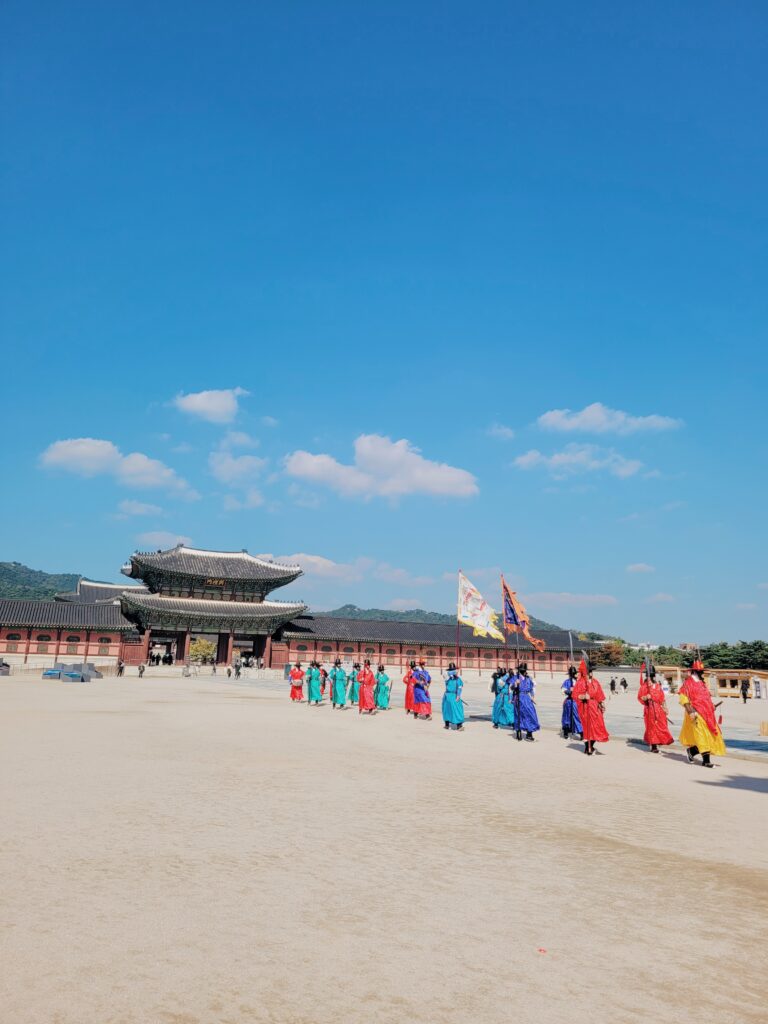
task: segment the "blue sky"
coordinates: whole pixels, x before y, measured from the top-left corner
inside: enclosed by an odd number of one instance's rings
[[[584,3],[414,3],[24,4],[10,0],[0,15],[4,157],[2,175],[3,483],[0,558],[112,580],[129,551],[185,536],[198,546],[302,556],[308,574],[289,590],[320,609],[342,603],[451,610],[458,566],[495,602],[500,566],[534,613],[552,621],[659,642],[765,637],[768,602],[766,431],[766,10],[760,3]]]

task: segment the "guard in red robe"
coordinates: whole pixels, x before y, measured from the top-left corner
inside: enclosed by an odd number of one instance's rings
[[[303,681],[305,673],[301,667],[301,663],[297,662],[290,672],[289,676],[291,684],[290,693],[290,699],[293,701],[303,701]]]
[[[369,660],[365,660],[362,670],[358,673],[357,680],[359,684],[359,696],[358,700],[359,708],[359,714],[366,713],[375,713],[375,702],[374,697],[375,679]]]
[[[638,693],[638,701],[643,705],[644,725],[645,723],[644,741],[650,748],[651,752],[658,753],[660,745],[671,745],[674,741],[667,724],[668,720],[665,692],[656,678],[656,669],[650,665],[646,678],[644,664],[641,670],[640,683]]]
[[[580,719],[583,727],[582,731],[585,744],[584,753],[590,755],[594,753],[595,742],[607,742],[610,738],[605,726],[604,715],[605,694],[598,680],[594,678],[591,668],[582,660],[579,669],[579,677],[573,689],[573,697],[578,702]]]
[[[405,710],[407,715],[413,713],[414,707],[414,699],[413,692],[415,680],[414,673],[416,666],[415,661],[411,661],[409,668],[403,678],[406,689],[405,694]]]

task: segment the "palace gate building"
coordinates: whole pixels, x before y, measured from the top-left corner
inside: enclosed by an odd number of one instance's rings
[[[46,668],[56,662],[90,662],[107,666],[121,659],[129,666],[146,662],[151,652],[170,653],[175,661],[188,661],[193,636],[214,640],[217,662],[223,665],[244,654],[263,659],[266,666],[280,668],[289,662],[315,660],[328,664],[338,657],[344,662],[370,660],[396,670],[421,657],[438,670],[457,658],[455,625],[345,618],[310,614],[303,602],[273,600],[271,592],[301,577],[302,568],[252,556],[245,551],[231,552],[208,551],[180,545],[170,550],[134,553],[121,570],[132,583],[110,584],[81,579],[75,592],[58,594],[53,601],[0,600],[0,656],[12,664]],[[547,630],[538,633],[547,645],[540,655],[522,638],[512,638],[507,648],[492,639],[473,636],[469,628],[462,626],[458,635],[460,664],[465,668],[491,671],[498,664],[513,664],[519,655],[533,670],[566,671],[572,639],[565,630]]]

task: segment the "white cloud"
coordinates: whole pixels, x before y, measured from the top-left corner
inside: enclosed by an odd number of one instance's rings
[[[674,596],[663,592],[659,592],[647,598],[646,603],[656,604],[657,603],[671,603],[675,601]]]
[[[41,464],[47,468],[57,469],[88,478],[103,475],[112,476],[120,485],[141,489],[161,488],[187,499],[195,499],[200,496],[173,470],[160,461],[137,451],[124,456],[117,446],[107,440],[88,438],[79,438],[55,441],[41,454]]]
[[[247,433],[242,431],[229,431],[222,439],[219,444],[219,449],[223,451],[229,450],[235,448],[254,448],[259,446],[259,440],[252,437]]]
[[[208,463],[211,474],[220,482],[234,487],[247,486],[258,476],[267,463],[266,459],[251,455],[234,456],[227,452],[217,451],[209,454]]]
[[[752,610],[756,610],[758,606],[757,604],[749,602],[743,603],[737,603],[735,607],[739,610],[747,611]]]
[[[254,488],[248,488],[243,496],[239,497],[234,495],[226,495],[224,499],[224,508],[228,511],[235,511],[258,508],[264,506],[265,500],[259,489]]]
[[[508,426],[498,423],[494,423],[487,428],[486,433],[489,436],[501,440],[507,441],[512,440],[515,436],[515,431]]]
[[[404,611],[415,610],[423,607],[423,603],[418,601],[412,597],[408,598],[397,598],[390,601],[386,606],[388,609],[396,611]]]
[[[277,427],[280,421],[273,417],[268,415],[261,416],[261,423],[265,426],[271,428]]]
[[[682,421],[668,416],[653,414],[641,416],[634,416],[623,411],[612,409],[596,401],[579,412],[573,412],[569,409],[556,409],[547,412],[538,417],[537,424],[544,429],[560,432],[576,432],[625,435],[641,432],[658,432],[677,428],[682,425]]]
[[[761,589],[768,590],[768,582],[763,582],[757,584],[758,589]]]
[[[296,553],[277,556],[277,560],[282,562],[299,564],[310,579],[314,578],[339,581],[348,583],[361,581],[374,564],[374,560],[367,558],[358,558],[354,563],[339,563],[320,555],[304,553]],[[273,557],[270,555],[261,555],[260,557]]]
[[[144,546],[148,549],[154,549],[158,548],[165,549],[173,547],[179,544],[189,545],[192,542],[190,537],[167,531],[149,531],[144,533],[139,534],[136,538],[137,543]]]
[[[655,571],[655,567],[645,563],[640,562],[627,565],[625,570],[630,573],[650,573]]]
[[[119,502],[118,506],[119,518],[123,519],[134,516],[162,515],[163,511],[159,506],[130,499]]]
[[[410,494],[427,494],[436,496],[465,497],[478,493],[476,478],[468,471],[424,458],[405,438],[394,442],[388,437],[377,435],[361,435],[354,441],[355,459],[353,465],[341,463],[327,453],[317,455],[301,450],[292,453],[286,457],[285,468],[288,475],[316,484],[326,486],[343,496],[368,498],[378,496],[394,498]]]
[[[542,592],[525,595],[525,603],[530,612],[532,607],[545,608],[570,607],[611,606],[619,603],[614,595],[600,594],[583,594],[567,592]]]
[[[383,562],[378,564],[373,573],[374,577],[385,582],[394,583],[405,586],[423,586],[430,585],[435,582],[431,577],[425,576],[414,576],[407,569],[395,567],[387,563]]]
[[[642,467],[642,463],[637,460],[627,459],[613,449],[604,449],[591,444],[569,443],[562,451],[547,455],[534,448],[514,459],[514,465],[521,469],[528,470],[536,468],[544,468],[556,478],[561,479],[571,475],[604,470],[620,478],[627,478],[637,473]]]
[[[188,414],[213,423],[228,423],[233,421],[237,414],[239,405],[238,399],[246,396],[250,393],[239,386],[231,389],[208,390],[195,393],[179,394],[174,398],[173,403],[177,409]]]

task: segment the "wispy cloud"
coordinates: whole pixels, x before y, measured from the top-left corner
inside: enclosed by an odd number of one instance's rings
[[[394,598],[387,603],[386,607],[391,610],[396,611],[403,611],[416,610],[423,607],[423,604],[412,597]]]
[[[259,490],[251,487],[246,490],[244,494],[240,496],[229,494],[224,497],[223,507],[227,511],[238,511],[262,507],[265,503],[265,498]]]
[[[259,441],[243,431],[228,431],[221,440],[219,444],[219,449],[223,451],[230,450],[236,448],[254,448],[259,446]]]
[[[405,586],[425,586],[433,584],[435,581],[430,576],[414,575],[407,569],[393,566],[383,561],[377,565],[373,573],[375,578],[385,582],[398,584]]]
[[[162,515],[163,511],[161,507],[154,504],[146,503],[129,499],[121,501],[118,505],[118,512],[115,518],[124,519],[131,517],[141,516]]]
[[[424,458],[418,449],[405,439],[394,441],[382,435],[360,435],[354,442],[354,464],[342,464],[329,454],[314,454],[299,450],[285,457],[285,470],[288,475],[312,484],[324,486],[344,497],[357,497],[368,499],[374,496],[394,498],[414,494],[451,497],[467,497],[478,493],[477,479],[468,471]]]
[[[207,390],[195,393],[179,394],[173,399],[173,405],[179,410],[194,417],[214,423],[222,424],[232,422],[235,418],[238,412],[240,398],[247,396],[249,392],[241,387],[236,387],[231,389]]]
[[[338,581],[346,583],[352,583],[361,581],[369,571],[375,563],[372,559],[361,557],[350,563],[338,562],[320,555],[303,552],[277,556],[278,561],[300,565],[310,580],[314,578],[325,581]],[[260,557],[273,557],[270,555],[263,555]]]
[[[515,435],[515,430],[506,425],[498,423],[493,423],[487,428],[486,433],[489,436],[500,440],[507,441],[514,439]]]
[[[655,571],[655,567],[646,563],[639,562],[637,563],[633,563],[626,566],[626,571],[630,573],[651,573]]]
[[[663,603],[671,603],[676,600],[674,596],[670,594],[662,592],[660,592],[650,596],[646,599],[646,603],[652,604]]]
[[[271,428],[276,428],[279,424],[279,420],[269,415],[265,415],[261,417],[260,423],[265,426]]]
[[[758,607],[757,603],[748,602],[738,603],[734,606],[739,610],[746,611],[756,610]]]
[[[762,582],[757,584],[757,588],[760,589],[764,590],[768,590],[768,582]]]
[[[612,449],[606,449],[590,444],[569,443],[563,450],[547,455],[536,449],[532,449],[516,458],[513,463],[518,469],[527,470],[543,468],[554,477],[561,479],[568,476],[592,472],[605,471],[620,478],[627,478],[637,473],[644,465],[639,460],[629,459]]]
[[[537,593],[526,594],[524,599],[529,611],[533,610],[535,615],[535,608],[581,607],[610,606],[618,604],[618,600],[615,596],[606,594],[591,594],[564,592],[541,592]]]
[[[567,409],[554,409],[539,416],[537,422],[540,427],[549,431],[626,435],[642,432],[657,432],[679,428],[683,421],[668,416],[656,414],[636,416],[620,410],[612,409],[597,401],[577,412]]]
[[[45,468],[64,471],[83,477],[109,476],[122,486],[139,489],[163,489],[189,500],[200,498],[199,494],[191,488],[187,481],[177,475],[175,471],[160,461],[139,452],[124,454],[112,441],[90,438],[78,438],[55,441],[42,453],[40,461]]]
[[[183,544],[187,545],[191,543],[191,538],[187,536],[167,531],[149,531],[139,534],[136,538],[137,543],[143,547],[150,549],[160,548],[163,549],[174,547],[178,544]]]
[[[266,459],[251,455],[235,456],[228,452],[222,451],[210,452],[208,460],[209,469],[212,475],[220,482],[232,487],[247,487],[258,477],[267,463]]]

